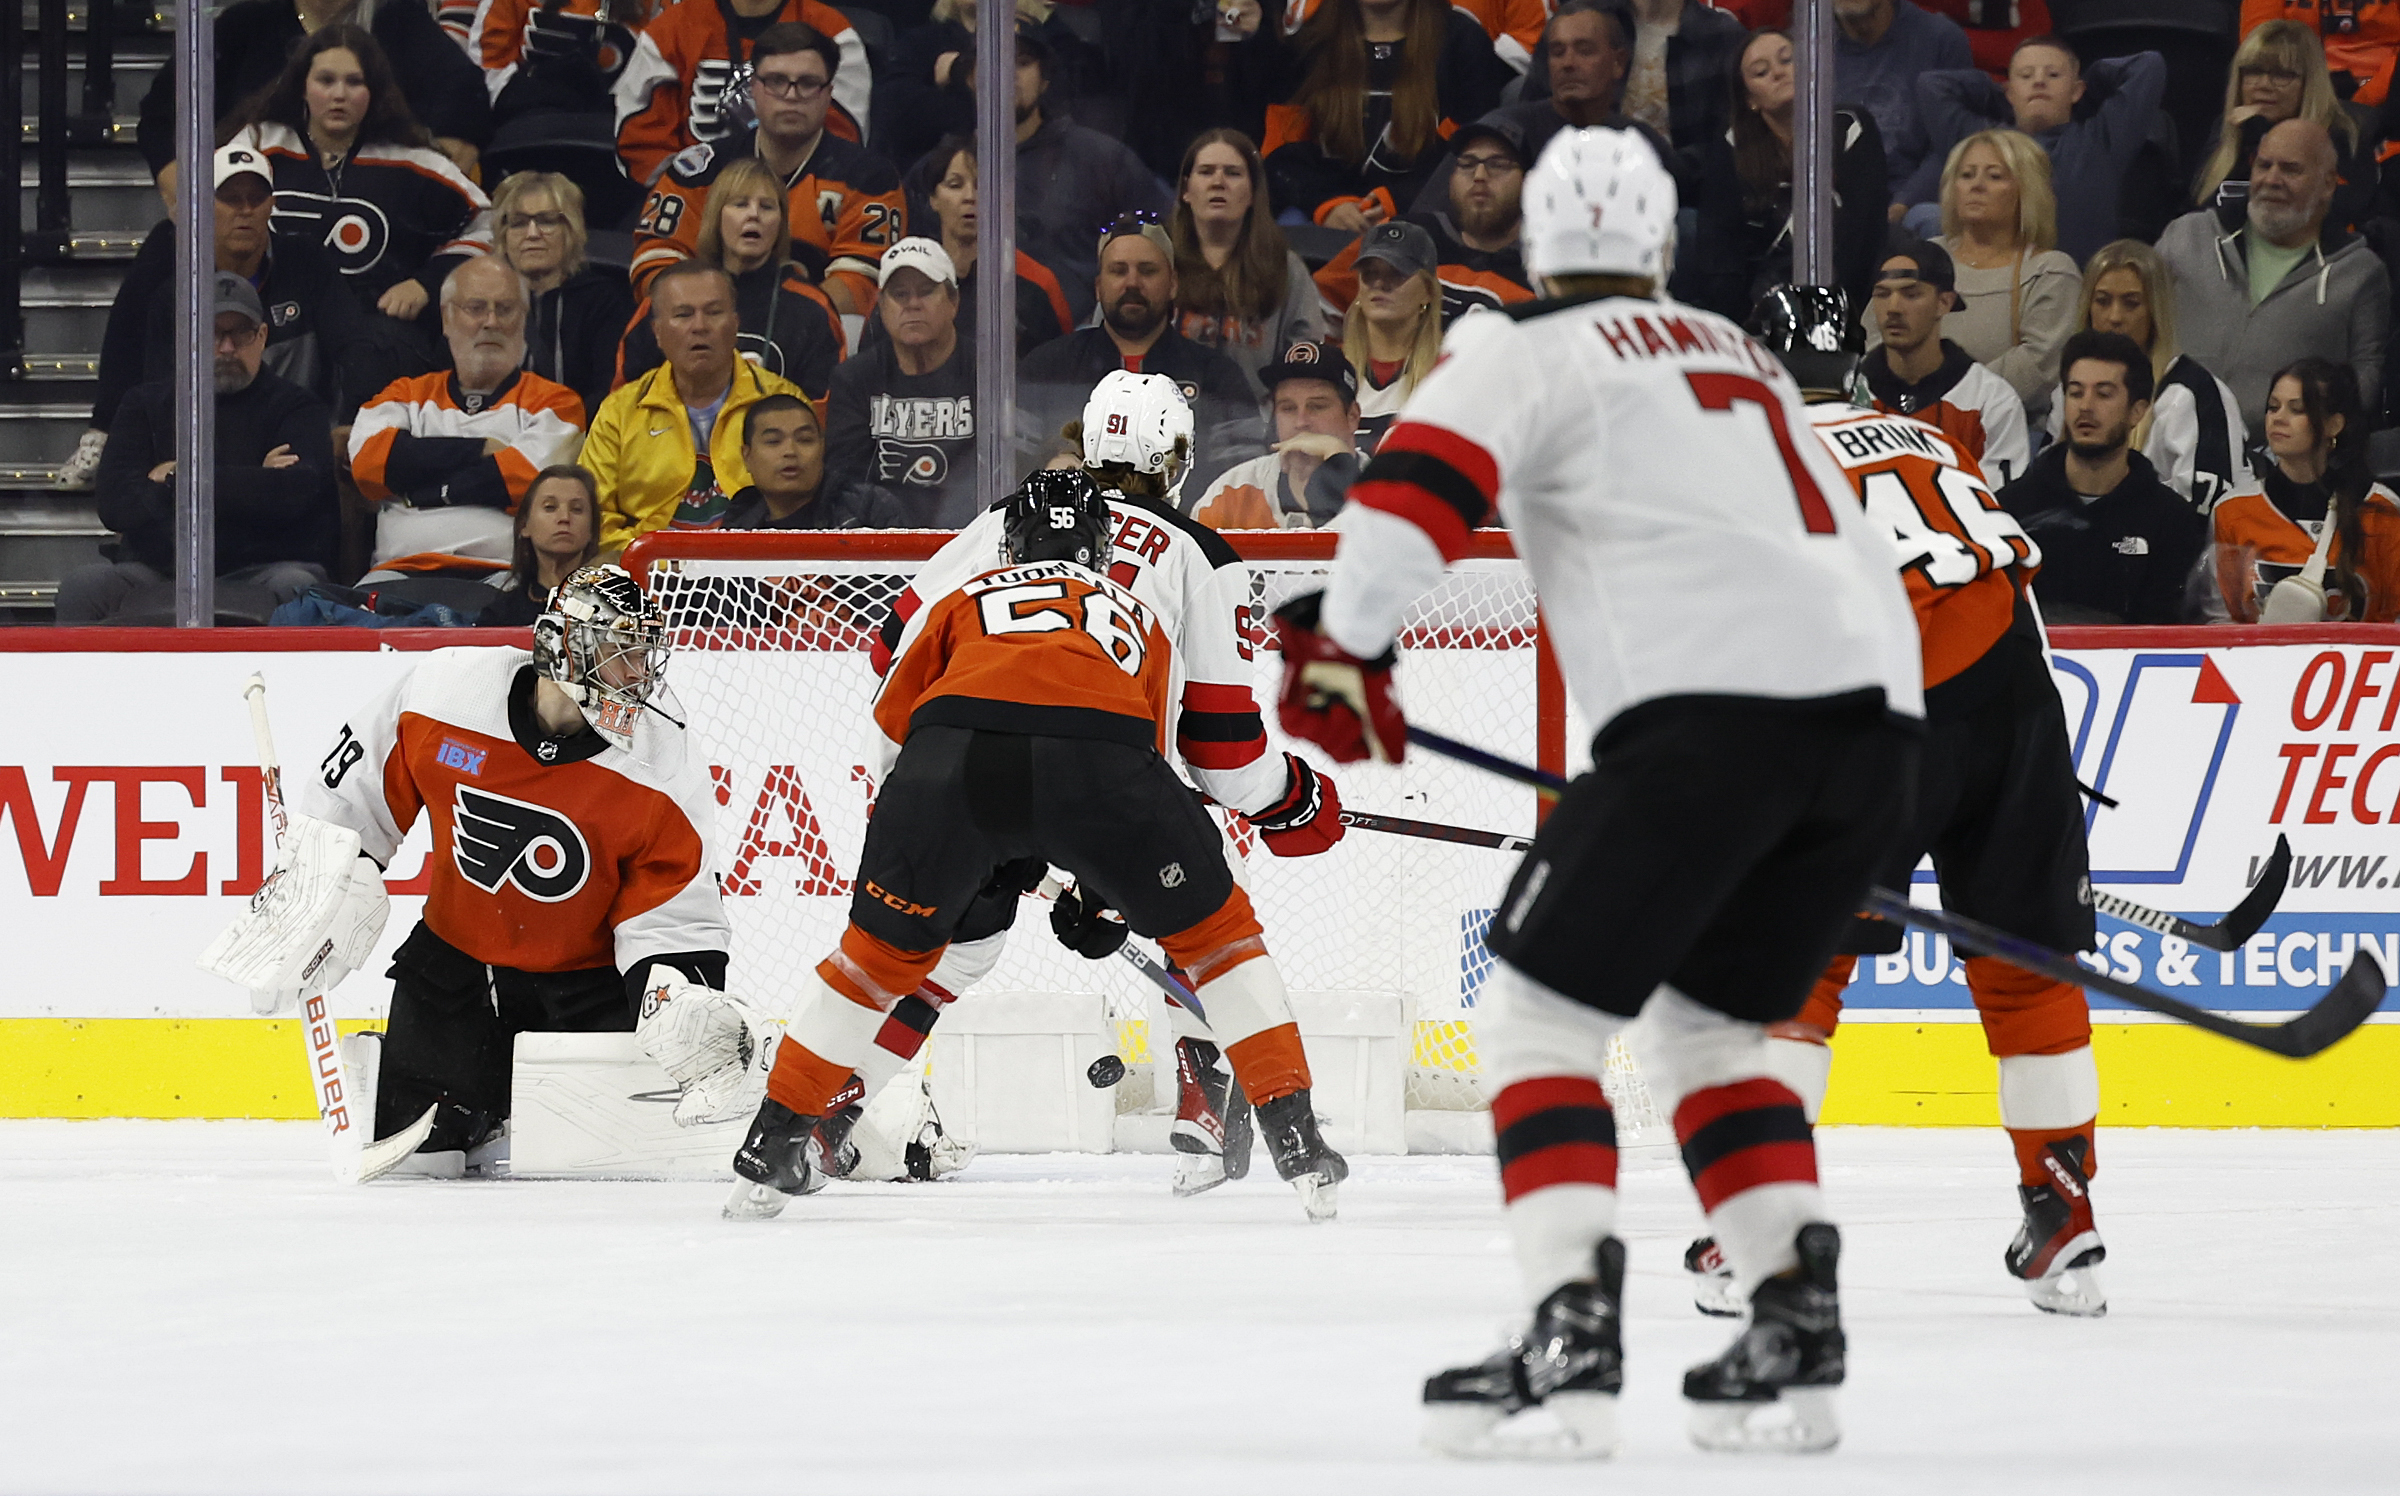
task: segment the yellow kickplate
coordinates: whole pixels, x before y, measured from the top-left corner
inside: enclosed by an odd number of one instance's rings
[[[317,1114],[302,1035],[297,1019],[19,1019],[0,1019],[0,1118],[230,1118],[307,1119]],[[381,1021],[341,1021],[343,1034],[382,1028]]]

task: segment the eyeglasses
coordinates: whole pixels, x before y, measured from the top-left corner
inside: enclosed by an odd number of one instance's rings
[[[2302,80],[2302,74],[2294,70],[2270,67],[2246,67],[2239,70],[2244,80],[2255,78],[2283,85],[2297,83]]]
[[[1120,214],[1101,228],[1099,238],[1103,246],[1110,240],[1116,237],[1141,234],[1145,228],[1158,228],[1161,222],[1160,215],[1152,210],[1131,210]]]
[[[503,321],[523,316],[525,309],[521,302],[512,301],[496,302],[480,299],[454,301],[452,305],[464,319],[471,321]]]
[[[502,224],[503,230],[512,232],[535,228],[547,233],[557,233],[563,231],[569,222],[564,212],[550,211],[535,213],[513,213],[504,217]]]
[[[753,86],[773,96],[793,100],[812,99],[825,93],[831,86],[830,78],[791,77],[757,72],[752,79]]]
[[[1455,171],[1471,176],[1487,175],[1495,177],[1522,170],[1521,164],[1512,157],[1501,154],[1479,156],[1458,156],[1455,161]]]

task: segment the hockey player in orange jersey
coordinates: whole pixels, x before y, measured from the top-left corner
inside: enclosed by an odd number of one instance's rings
[[[2083,816],[2060,700],[2049,675],[2040,620],[2028,592],[2041,552],[1992,495],[1974,458],[1933,426],[1848,403],[1859,355],[1845,297],[1835,288],[1780,286],[1757,305],[1749,330],[1784,361],[1806,397],[1817,433],[1847,472],[1868,515],[1891,533],[1922,636],[1928,736],[1920,767],[1917,819],[1879,881],[1904,889],[1920,857],[1931,853],[1946,907],[2057,949],[2088,949],[2095,941]],[[2098,1316],[2107,1304],[2093,1267],[2105,1256],[2090,1204],[2099,1091],[2085,992],[1983,956],[1965,959],[1966,977],[1999,1069],[1999,1107],[2019,1165],[2023,1224],[2004,1261],[2042,1310]],[[1858,955],[1841,954],[1822,977],[1796,1020],[1775,1026],[1770,1051],[1813,1122],[1823,1102],[1843,997]],[[1742,1312],[1721,1290],[1731,1281],[1705,1237],[1688,1257],[1701,1307],[1712,1314]],[[1861,919],[1848,951],[1898,950],[1890,925]]]
[[[817,1130],[897,1005],[922,986],[994,868],[1032,858],[1062,867],[1184,968],[1247,1096],[1280,1175],[1298,1188],[1311,1220],[1331,1217],[1346,1163],[1322,1141],[1309,1097],[1310,1072],[1280,977],[1248,898],[1231,874],[1216,825],[1164,758],[1178,666],[1174,646],[1151,606],[1101,572],[1116,524],[1107,499],[1086,473],[1039,472],[1008,501],[1004,565],[981,572],[912,613],[876,702],[873,717],[893,753],[859,867],[849,925],[835,951],[816,967],[774,1060],[767,1096],[734,1163],[743,1180],[725,1208],[729,1218],[762,1219],[823,1184]]]

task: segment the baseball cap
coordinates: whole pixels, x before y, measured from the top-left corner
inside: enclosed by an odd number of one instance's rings
[[[935,283],[957,287],[957,274],[954,263],[939,241],[924,237],[903,238],[885,250],[881,256],[878,286],[886,286],[899,269],[914,269]]]
[[[272,189],[273,177],[264,155],[250,144],[238,140],[217,149],[214,154],[214,175],[213,188],[221,188],[235,177],[246,173],[260,176]]]
[[[1392,220],[1372,227],[1363,237],[1357,261],[1380,260],[1407,275],[1437,272],[1438,253],[1430,234],[1419,225],[1402,220]]]
[[[1157,215],[1144,209],[1120,214],[1103,227],[1099,241],[1100,252],[1104,253],[1111,242],[1119,237],[1143,237],[1157,247],[1171,264],[1175,258],[1172,240],[1166,228],[1159,223]]]
[[[1453,157],[1463,153],[1473,140],[1480,138],[1495,140],[1507,147],[1521,165],[1528,164],[1525,127],[1520,121],[1499,113],[1495,113],[1460,127],[1449,141]]]
[[[1358,383],[1356,372],[1341,351],[1330,343],[1303,341],[1293,344],[1275,361],[1262,368],[1259,378],[1270,393],[1283,381],[1295,379],[1323,380],[1336,386],[1346,404],[1357,403]]]
[[[1942,246],[1926,241],[1915,241],[1891,250],[1879,259],[1875,280],[1900,282],[1921,280],[1944,292],[1955,291],[1955,273],[1951,257]],[[1914,271],[1902,268],[1887,268],[1892,260],[1905,259],[1914,262]]]
[[[266,314],[259,295],[246,278],[231,272],[219,271],[215,277],[214,301],[212,316],[232,312],[244,316],[254,324],[263,325],[266,321]]]

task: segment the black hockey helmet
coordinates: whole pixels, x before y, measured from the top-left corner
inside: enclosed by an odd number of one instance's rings
[[[1845,290],[1830,286],[1783,284],[1770,288],[1754,306],[1746,330],[1783,363],[1802,390],[1849,395],[1863,354],[1863,335],[1852,315]]]
[[[1005,512],[1003,542],[1005,551],[1012,564],[1061,560],[1098,570],[1107,556],[1114,522],[1104,494],[1089,473],[1079,469],[1047,469],[1032,473],[1021,487],[1002,502]]]

